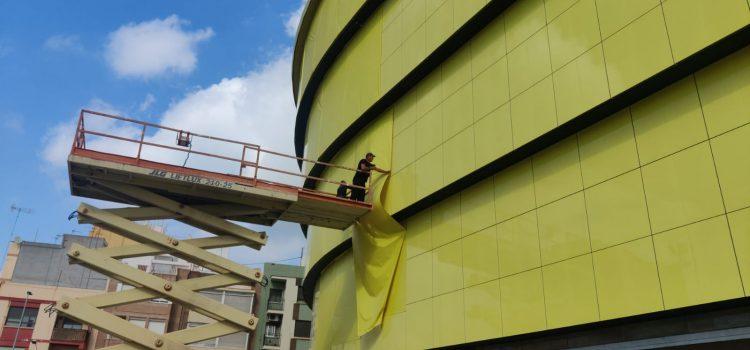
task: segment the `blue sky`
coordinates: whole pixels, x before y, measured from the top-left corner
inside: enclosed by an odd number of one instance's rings
[[[26,240],[54,242],[58,234],[74,232],[84,234],[90,229],[66,218],[82,199],[72,197],[66,183],[65,159],[72,136],[73,119],[81,108],[93,108],[214,135],[248,141],[291,154],[294,113],[290,84],[291,56],[295,26],[302,4],[302,0],[206,1],[40,1],[34,2],[5,0],[0,3],[0,158],[2,169],[0,185],[0,231],[3,244],[8,241],[15,216],[10,210],[10,205],[32,208],[33,214],[22,214],[14,234]],[[233,254],[245,262],[275,260],[298,255],[303,242],[298,226],[282,223],[269,230],[271,240],[261,255]],[[195,233],[183,226],[169,223],[168,232],[177,237]],[[294,166],[286,163],[277,166],[286,168]]]

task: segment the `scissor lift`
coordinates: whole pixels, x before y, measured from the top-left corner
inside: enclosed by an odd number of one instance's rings
[[[66,298],[59,301],[57,311],[124,340],[123,344],[110,347],[121,349],[187,349],[188,344],[239,332],[253,331],[257,323],[256,317],[205,297],[198,291],[242,284],[268,283],[261,271],[252,269],[211,252],[213,248],[245,246],[260,250],[267,241],[267,235],[237,224],[232,221],[269,225],[279,220],[339,229],[345,228],[371,209],[370,204],[337,197],[333,194],[259,178],[259,172],[308,178],[301,174],[261,165],[261,159],[268,157],[290,158],[309,162],[313,161],[262,149],[258,145],[208,136],[84,109],[80,114],[72,149],[68,161],[71,191],[73,195],[124,204],[128,207],[102,209],[82,202],[77,210],[78,222],[98,225],[131,239],[138,244],[94,249],[75,244],[68,253],[72,263],[79,263],[129,285],[134,285],[134,289],[74,299]],[[130,323],[101,309],[157,298],[169,299],[216,320],[215,323],[164,334],[158,334]],[[217,273],[199,278],[172,282],[122,263],[119,259],[160,254],[170,254]],[[135,221],[174,219],[214,235],[206,238],[176,239]],[[214,169],[186,166],[162,156],[164,152],[201,156],[209,160],[203,165],[213,165]],[[197,139],[220,145],[222,151],[233,150],[239,157],[194,148]],[[215,160],[237,164],[237,174],[226,173],[227,167],[217,167]],[[175,145],[163,143],[166,134],[175,134]],[[354,173],[356,169],[318,163]],[[96,126],[104,130],[87,129],[86,124]],[[91,118],[102,118],[103,122],[90,122]],[[132,129],[141,131],[133,136]],[[317,181],[331,181],[313,177]]]

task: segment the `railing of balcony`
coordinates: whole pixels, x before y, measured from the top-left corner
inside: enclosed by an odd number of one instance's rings
[[[283,310],[284,302],[283,300],[269,300],[268,303],[268,309],[271,310],[276,310],[278,311]]]
[[[88,334],[88,330],[84,329],[55,328],[52,331],[51,340],[56,341],[79,342],[85,342]]]
[[[266,335],[264,338],[264,345],[267,346],[273,346],[277,347],[280,346],[280,337],[276,336],[270,336]]]

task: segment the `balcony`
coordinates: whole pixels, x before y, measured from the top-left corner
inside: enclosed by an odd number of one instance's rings
[[[264,338],[263,345],[266,346],[279,347],[280,345],[280,337],[276,336],[272,336],[266,335]]]
[[[51,341],[74,342],[80,342],[82,343],[86,341],[88,330],[84,329],[53,328],[51,337]]]
[[[268,303],[268,309],[271,310],[279,311],[283,311],[284,303],[284,301],[282,300],[269,300]]]

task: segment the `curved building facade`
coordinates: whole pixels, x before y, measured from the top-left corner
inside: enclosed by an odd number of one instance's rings
[[[358,337],[351,232],[309,227],[305,295],[313,309],[313,349],[417,349],[456,346],[495,348],[500,345],[557,348],[663,341],[675,346],[721,339],[741,343],[749,337],[750,251],[750,6],[749,0],[367,0],[310,0],[303,16],[294,53],[293,86],[298,106],[295,140],[298,156],[354,167],[368,150],[376,154],[379,168],[393,169],[383,207],[406,228],[405,240],[381,327]],[[308,174],[338,180],[351,176],[315,166],[302,168]],[[306,184],[332,190],[327,184]]]

